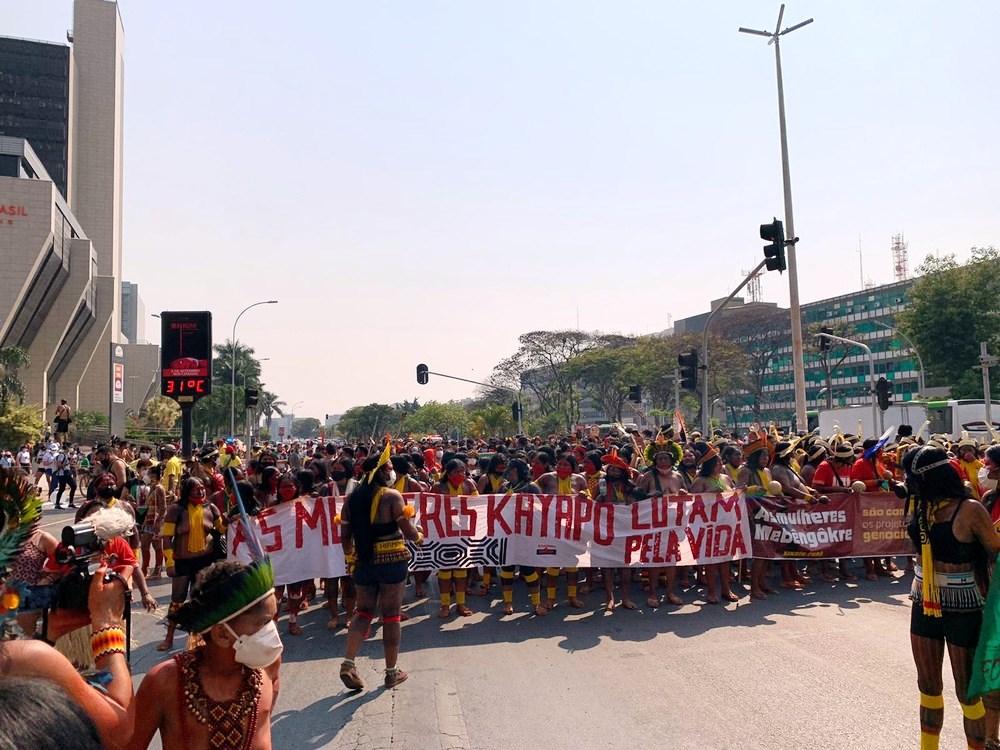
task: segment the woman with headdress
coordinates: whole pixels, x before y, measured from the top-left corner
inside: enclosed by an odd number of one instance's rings
[[[989,514],[981,504],[969,498],[963,480],[943,449],[926,446],[909,451],[902,459],[908,493],[905,512],[913,514],[906,530],[919,551],[911,593],[913,603],[910,628],[911,646],[916,667],[920,697],[921,750],[937,750],[943,718],[943,697],[942,664],[946,645],[949,654],[957,695],[962,708],[965,732],[969,747],[983,748],[985,735],[984,708],[981,698],[971,702],[967,694],[975,651],[979,638],[983,613],[987,554],[1000,551],[1000,540]]]
[[[684,480],[675,468],[682,456],[682,450],[678,444],[670,440],[654,444],[656,449],[651,452],[652,466],[646,469],[638,481],[637,494],[642,497],[658,497],[666,495],[686,494]],[[666,600],[672,604],[679,605],[683,603],[676,591],[677,566],[666,566],[659,568],[652,568],[649,572],[649,594],[646,603],[651,607],[659,607],[659,598],[658,589],[661,578],[666,580]]]
[[[618,454],[617,450],[613,448],[603,459],[605,467],[605,481],[601,493],[595,498],[596,502],[618,505],[630,505],[635,499],[635,487],[630,478],[631,468],[628,462]],[[622,607],[629,610],[637,608],[631,597],[631,571],[628,567],[616,568],[603,568],[603,575],[606,598],[605,611],[610,612],[615,608],[614,581],[616,570],[620,574],[622,589]],[[658,600],[652,604],[655,592],[650,594],[650,606],[658,606]]]
[[[780,494],[780,484],[775,488],[768,466],[770,462],[768,435],[751,430],[743,447],[745,462],[737,475],[736,486],[744,490],[748,496],[757,497]],[[775,592],[767,583],[768,560],[754,558],[751,564],[751,599],[766,599],[768,593]]]
[[[723,462],[716,448],[706,443],[697,443],[694,450],[698,456],[699,473],[690,490],[695,493],[721,493],[734,491],[735,487],[729,476],[723,469]],[[729,562],[705,565],[706,593],[706,600],[710,605],[719,603],[719,590],[721,587],[721,595],[726,601],[735,602],[740,598],[731,589],[731,571]]]
[[[388,440],[381,455],[370,457],[364,461],[362,482],[351,494],[341,511],[342,539],[345,556],[353,556],[355,560],[353,577],[357,593],[357,606],[349,626],[345,658],[340,667],[341,681],[351,690],[361,690],[364,686],[353,661],[368,633],[376,604],[381,608],[382,637],[386,665],[384,683],[387,688],[393,688],[409,676],[397,666],[400,638],[401,605],[410,556],[403,537],[419,545],[424,537],[411,521],[401,494],[391,487],[395,480],[389,458],[390,444]]]
[[[785,502],[793,506],[796,501],[813,504],[816,500],[808,485],[803,482],[793,464],[793,454],[797,445],[798,440],[786,441],[782,440],[776,444],[773,462],[770,468],[772,479],[781,485],[781,497],[790,499]],[[794,562],[789,560],[781,563],[782,580],[781,588],[798,589],[811,580]]]

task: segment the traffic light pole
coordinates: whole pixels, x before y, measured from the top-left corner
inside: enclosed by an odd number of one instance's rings
[[[460,377],[449,375],[428,370],[427,374],[468,383],[474,384],[495,390],[503,390],[514,394],[517,400],[518,412],[518,416],[517,420],[518,426],[518,433],[523,435],[523,411],[520,391],[506,386],[484,383]]]
[[[765,266],[767,262],[766,257],[749,273],[739,286],[735,288],[721,304],[711,311],[704,325],[703,331],[702,354],[702,361],[701,366],[703,370],[701,420],[703,437],[709,434],[709,402],[708,398],[709,380],[709,339],[710,327],[714,319],[728,304]]]
[[[876,380],[875,375],[875,368],[873,355],[871,349],[866,344],[820,331],[816,336],[825,338],[861,348],[865,351],[868,357],[870,374],[870,392],[872,400],[873,428],[877,425],[880,431],[884,432],[884,413],[879,409],[875,387]]]

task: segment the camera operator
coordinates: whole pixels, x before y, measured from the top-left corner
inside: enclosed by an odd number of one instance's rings
[[[36,677],[52,681],[64,689],[95,723],[107,748],[122,747],[121,740],[131,734],[132,724],[128,709],[133,697],[133,688],[125,653],[125,633],[123,620],[124,586],[120,580],[105,581],[106,568],[100,568],[92,578],[88,594],[88,614],[90,622],[92,652],[97,670],[111,674],[111,682],[102,691],[84,681],[69,660],[44,641],[27,639],[0,642],[0,677]],[[56,637],[75,628],[76,623],[67,622],[58,629],[50,628],[50,637]]]
[[[157,607],[156,601],[149,591],[145,578],[137,562],[140,555],[140,541],[138,531],[135,525],[135,510],[130,502],[119,500],[116,496],[117,490],[115,486],[116,478],[111,472],[104,472],[96,477],[91,483],[95,493],[94,498],[84,503],[77,512],[74,522],[79,523],[102,508],[119,507],[132,516],[133,528],[125,538],[125,542],[121,546],[130,548],[128,557],[132,560],[128,576],[124,576],[130,588],[133,580],[141,595],[141,601],[147,611],[154,611]],[[118,559],[124,559],[123,555],[119,554]]]

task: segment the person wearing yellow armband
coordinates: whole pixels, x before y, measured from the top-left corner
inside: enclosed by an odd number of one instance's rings
[[[737,488],[743,489],[748,497],[761,497],[771,495],[777,496],[781,494],[780,485],[772,487],[773,481],[768,466],[770,462],[769,444],[765,432],[750,431],[743,447],[745,462],[738,472],[736,483]],[[774,589],[770,588],[767,582],[768,560],[754,558],[751,565],[751,599],[766,599],[768,593],[773,593]]]
[[[203,482],[196,478],[191,477],[181,482],[178,502],[168,507],[160,531],[167,574],[172,581],[171,600],[168,614],[177,612],[186,600],[191,586],[197,574],[217,559],[213,547],[213,532],[221,534],[224,530],[222,514],[208,501],[208,492]],[[168,618],[167,632],[164,641],[156,647],[158,651],[166,651],[172,648],[175,629],[175,622]]]
[[[570,451],[559,455],[555,463],[555,470],[543,474],[538,478],[537,483],[543,494],[564,495],[574,496],[579,495],[589,497],[588,483],[586,478],[577,471],[577,459]],[[578,581],[579,569],[575,567],[560,568],[556,567],[545,568],[546,578],[545,594],[542,604],[548,611],[556,607],[558,582],[560,575],[565,572],[567,579],[567,601],[572,608],[581,608],[585,605],[578,595]]]
[[[942,665],[947,646],[958,700],[963,714],[968,748],[984,748],[986,734],[985,709],[982,698],[970,699],[968,691],[973,669],[973,660],[982,627],[984,599],[980,582],[985,580],[987,555],[1000,552],[1000,538],[985,507],[969,497],[964,482],[944,449],[924,445],[909,451],[902,459],[908,493],[904,511],[909,517],[907,532],[919,551],[910,595],[912,600],[910,631],[911,647],[916,668],[919,694],[920,750],[938,750],[940,733],[944,717]]]
[[[474,613],[467,605],[466,600],[469,568],[442,569],[437,572],[440,594],[439,618],[445,619],[450,616],[452,592],[453,586],[457,613],[461,616],[470,616]],[[434,491],[449,496],[478,495],[476,483],[467,477],[467,464],[459,458],[451,458],[444,468],[444,478],[434,486]]]

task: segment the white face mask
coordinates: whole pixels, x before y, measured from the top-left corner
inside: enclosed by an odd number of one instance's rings
[[[396,483],[397,479],[397,475],[394,470],[390,470],[387,480],[387,486],[392,487]]]
[[[440,460],[442,459],[444,454],[442,450],[439,450],[435,452],[435,454],[437,459]]]
[[[263,668],[272,664],[279,658],[283,651],[283,646],[276,623],[272,620],[256,632],[250,635],[237,635],[227,623],[223,623],[226,628],[236,639],[233,645],[236,661],[252,668]]]
[[[989,471],[985,466],[978,471],[978,481],[983,493],[990,492],[996,489],[998,483],[996,479],[988,478]]]

